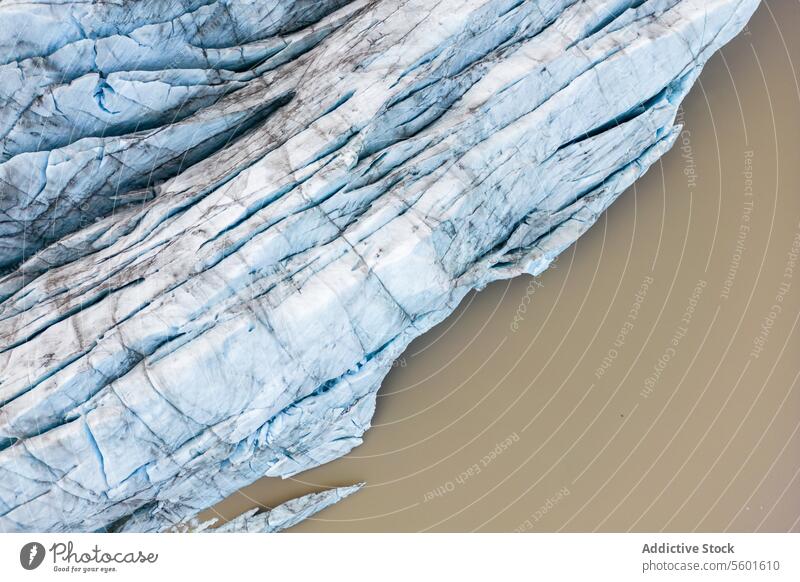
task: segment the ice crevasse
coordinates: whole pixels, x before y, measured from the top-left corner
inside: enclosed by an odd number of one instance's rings
[[[103,3],[5,1],[0,6],[0,497],[0,531],[161,531],[185,522],[231,493],[263,476],[287,477],[340,457],[361,443],[374,411],[376,393],[393,362],[411,341],[448,316],[467,293],[498,279],[540,273],[675,142],[677,109],[710,56],[744,28],[758,0],[150,0]],[[244,529],[277,530],[356,490],[347,488],[292,504],[271,517],[248,514],[236,522]]]

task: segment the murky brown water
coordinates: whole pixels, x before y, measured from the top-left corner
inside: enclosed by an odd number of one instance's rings
[[[497,284],[469,298],[450,319],[413,344],[381,389],[373,427],[363,445],[344,458],[290,480],[263,479],[205,513],[229,518],[256,505],[269,506],[321,488],[367,481],[365,490],[298,526],[294,531],[630,531],[800,531],[800,329],[800,265],[792,262],[789,252],[800,250],[800,89],[798,85],[800,6],[797,0],[772,0],[763,4],[747,32],[714,58],[684,107],[686,131],[674,151],[616,203],[601,221],[540,278]]]

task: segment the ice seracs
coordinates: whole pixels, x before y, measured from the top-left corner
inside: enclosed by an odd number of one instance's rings
[[[211,68],[179,48],[196,42],[182,33],[165,43],[135,32],[142,22],[179,18],[187,31],[200,8],[158,15],[159,2],[142,2],[112,27],[83,3],[46,4],[61,15],[80,15],[81,27],[64,24],[64,37],[44,36],[16,44],[10,68],[116,34],[156,43],[146,70],[164,71],[189,86],[180,90],[192,107],[178,120],[139,111],[153,96],[147,83],[127,110],[111,102],[131,86],[115,80],[140,78],[125,59],[99,90],[68,93],[78,109],[102,106],[125,117],[110,136],[92,129],[74,141],[57,128],[37,151],[25,127],[10,122],[4,135],[2,248],[7,274],[0,282],[0,531],[163,530],[187,520],[237,489],[265,475],[287,477],[342,456],[360,443],[374,412],[376,393],[393,362],[412,340],[448,316],[468,292],[498,279],[539,272],[587,229],[618,195],[671,147],[676,135],[675,112],[708,58],[743,28],[758,0],[438,0],[323,2],[230,2],[210,3],[234,10],[203,32],[203,51],[218,51],[220,88],[196,90],[209,76],[183,68]],[[188,165],[169,161],[152,180],[141,173],[166,150],[171,161],[185,151]],[[37,100],[37,111],[46,118],[68,115],[57,99]],[[268,27],[238,16],[245,6],[284,24]],[[51,81],[32,74],[28,94],[54,95]],[[120,167],[85,166],[98,152],[112,152]],[[42,5],[7,3],[0,10],[43,10]],[[124,189],[103,185],[125,175]],[[53,235],[48,225],[69,217]],[[256,36],[238,36],[243,25]]]

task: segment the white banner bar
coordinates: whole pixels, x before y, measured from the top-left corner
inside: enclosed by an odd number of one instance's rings
[[[530,580],[561,581],[591,580],[770,581],[800,581],[800,534],[385,534],[5,534],[0,536],[0,580],[79,580],[98,579],[120,581],[149,579],[200,580],[290,579],[361,580],[428,580],[438,577],[450,580]]]

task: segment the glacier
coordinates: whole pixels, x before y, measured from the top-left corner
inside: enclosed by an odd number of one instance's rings
[[[0,531],[162,531],[176,527],[240,488],[264,476],[288,477],[343,456],[363,441],[383,378],[411,341],[447,317],[467,294],[496,280],[541,272],[596,221],[605,209],[671,147],[681,128],[675,125],[677,110],[708,59],[745,27],[759,0],[148,0],[101,3],[6,0],[0,6],[0,311]],[[349,494],[349,490],[303,501],[272,517],[246,514],[231,529],[273,531]]]
[[[305,495],[291,500],[265,511],[261,511],[257,508],[249,510],[233,519],[210,530],[218,522],[218,518],[213,518],[205,522],[195,524],[190,522],[182,528],[180,523],[176,530],[194,533],[206,532],[213,533],[273,533],[285,530],[299,523],[331,505],[340,501],[361,489],[365,483],[360,483],[351,486],[335,488]],[[126,526],[133,525],[130,521]]]

